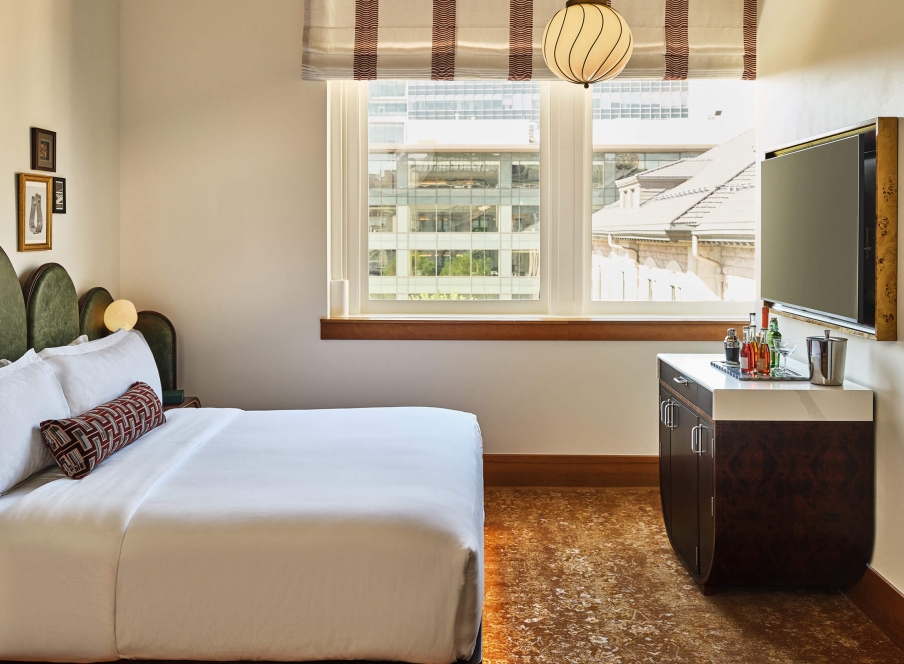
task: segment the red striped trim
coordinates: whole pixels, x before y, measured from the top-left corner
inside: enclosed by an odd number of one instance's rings
[[[742,80],[755,80],[756,76],[757,16],[757,0],[744,0],[743,20],[744,64],[744,68]]]
[[[533,0],[510,0],[510,36],[509,73],[508,80],[517,81],[530,80],[532,76],[533,22]]]
[[[377,75],[378,14],[379,0],[355,0],[355,35],[353,65],[353,79],[358,80],[365,80],[376,79]]]
[[[666,68],[664,80],[683,80],[688,78],[688,67],[689,44],[688,35],[688,0],[666,0],[665,11],[665,30],[666,50],[665,54]]]
[[[456,23],[456,0],[433,0],[433,22],[431,76],[432,80],[454,80],[455,71]]]

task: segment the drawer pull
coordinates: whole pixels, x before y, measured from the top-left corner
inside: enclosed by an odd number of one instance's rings
[[[690,381],[682,376],[672,378],[674,382],[680,385],[687,385],[691,382]]]

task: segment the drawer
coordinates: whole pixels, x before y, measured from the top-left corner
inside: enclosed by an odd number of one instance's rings
[[[660,361],[660,378],[672,390],[685,398],[711,417],[713,410],[713,397],[712,392],[689,377],[682,374],[676,369],[667,363]]]
[[[667,363],[660,361],[660,379],[671,389],[692,403],[696,404],[698,384],[690,378],[682,374],[676,369]]]

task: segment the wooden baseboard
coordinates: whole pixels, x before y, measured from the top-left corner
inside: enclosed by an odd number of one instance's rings
[[[899,647],[904,649],[904,595],[869,565],[866,572],[859,582],[844,592],[850,600]]]
[[[659,483],[659,473],[658,456],[634,455],[541,455],[519,454],[484,454],[484,486],[535,487],[657,487]]]

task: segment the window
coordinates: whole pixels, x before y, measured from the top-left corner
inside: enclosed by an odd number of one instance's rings
[[[540,83],[448,82],[378,82],[367,84],[368,156],[368,299],[384,299],[393,292],[396,300],[508,300],[540,297],[540,154],[539,149]],[[515,254],[534,255],[515,273]],[[406,259],[396,264],[396,255]]]
[[[751,83],[720,81],[665,82],[615,81],[593,86],[593,125],[591,253],[591,297],[592,301],[699,302],[751,302],[755,296],[754,267],[755,249],[755,139]]]
[[[753,81],[608,81],[586,90],[566,83],[490,81],[387,81],[330,83],[331,125],[331,278],[349,278],[353,313],[456,313],[580,315],[735,316],[749,310],[755,294],[754,202],[756,197]]]

